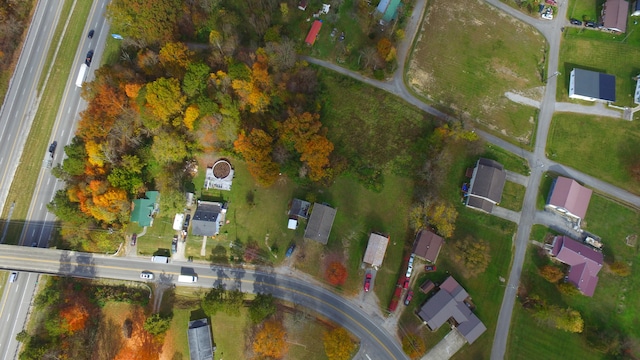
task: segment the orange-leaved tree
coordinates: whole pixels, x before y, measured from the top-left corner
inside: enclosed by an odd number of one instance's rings
[[[309,168],[309,178],[314,181],[317,181],[323,178],[326,174],[326,169],[329,164],[329,157],[335,146],[324,136],[318,135],[314,135],[305,145],[300,160],[306,163]]]
[[[279,170],[278,166],[271,158],[273,138],[261,129],[253,129],[248,136],[243,133],[239,134],[238,138],[234,143],[235,150],[241,154],[247,162],[247,166],[249,171],[257,182],[264,186],[269,186],[273,184],[278,176]]]
[[[325,333],[323,337],[325,350],[328,360],[350,360],[353,352],[356,347],[356,345],[350,337],[348,332],[343,328],[339,327]]]
[[[72,334],[79,330],[84,329],[87,321],[89,317],[89,313],[87,309],[82,305],[77,303],[72,303],[60,310],[60,317],[65,321],[62,323],[66,324],[66,329],[69,334]]]
[[[286,332],[281,322],[274,319],[265,322],[263,327],[257,334],[253,344],[253,349],[256,354],[263,357],[275,359],[280,359],[288,352],[288,344],[286,341]]]
[[[329,265],[326,270],[325,274],[329,283],[335,286],[342,285],[346,281],[347,275],[347,271],[344,265],[337,261],[332,261]]]

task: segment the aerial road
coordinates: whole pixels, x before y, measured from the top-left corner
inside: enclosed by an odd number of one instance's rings
[[[78,252],[46,249],[34,249],[27,247],[0,245],[0,269],[4,269],[21,271],[20,276],[27,276],[27,272],[35,272],[85,278],[104,278],[140,281],[141,271],[149,271],[155,274],[153,281],[169,284],[176,284],[179,274],[195,274],[199,277],[197,283],[187,285],[208,288],[222,283],[228,289],[239,289],[244,292],[255,293],[270,293],[279,298],[311,309],[341,325],[358,337],[368,350],[368,357],[373,360],[400,359],[408,359],[394,337],[371,320],[369,316],[350,301],[331,291],[296,278],[274,273],[269,269],[247,269],[186,262],[175,262],[166,264],[154,263],[148,259],[115,257]]]

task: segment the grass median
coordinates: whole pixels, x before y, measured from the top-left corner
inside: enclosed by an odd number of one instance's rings
[[[10,205],[15,202],[15,207],[13,211],[5,243],[12,244],[17,244],[25,222],[33,194],[37,191],[36,187],[38,176],[42,167],[44,155],[47,150],[51,133],[70,72],[75,56],[78,43],[83,36],[84,22],[76,19],[87,19],[92,3],[78,0],[73,7],[73,0],[66,0],[47,59],[50,66],[44,69],[40,81],[41,95],[38,110],[33,121],[30,132],[15,175],[6,202],[7,206],[3,210],[3,218],[7,218]],[[60,48],[55,59],[53,57],[56,51],[56,47],[61,37]],[[70,20],[65,32],[64,31],[66,20]],[[44,85],[44,80],[50,72],[48,81]]]

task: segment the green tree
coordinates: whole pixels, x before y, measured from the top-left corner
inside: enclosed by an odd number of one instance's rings
[[[233,316],[240,316],[240,311],[244,303],[244,293],[237,289],[233,289],[235,290],[227,291],[226,294],[225,304],[226,306],[226,313]]]
[[[86,150],[85,145],[81,138],[76,136],[69,145],[65,146],[64,151],[67,156],[63,162],[62,168],[64,172],[71,176],[79,176],[84,174],[85,170],[85,163],[87,158],[87,154]]]
[[[142,179],[140,174],[134,173],[123,168],[114,168],[108,176],[107,178],[109,182],[112,186],[126,190],[129,194],[133,195],[137,193],[144,187],[144,183]]]
[[[629,265],[626,262],[622,261],[614,261],[609,267],[612,273],[621,277],[625,277],[630,275],[631,273],[631,269]]]
[[[172,315],[164,316],[157,313],[152,315],[146,319],[143,326],[145,330],[151,334],[156,336],[165,333],[169,329],[171,325]]]
[[[277,308],[273,296],[270,294],[258,293],[254,299],[251,303],[249,307],[249,317],[252,322],[256,324],[261,322],[268,317],[276,313]]]
[[[188,65],[187,70],[183,79],[182,90],[188,98],[194,98],[199,95],[205,93],[209,76],[210,71],[209,67],[205,64],[200,62],[196,62]]]
[[[78,204],[70,200],[66,190],[62,189],[57,191],[51,202],[47,205],[47,209],[56,216],[58,220],[74,224],[84,223],[89,221],[89,218],[79,209]]]
[[[112,29],[116,31],[124,37],[130,40],[137,41],[141,47],[150,44],[165,42],[173,39],[177,31],[177,25],[180,14],[182,10],[182,2],[179,0],[156,0],[152,1],[140,0],[112,0],[107,7],[107,17],[111,22]]]
[[[186,200],[184,192],[179,191],[174,189],[163,192],[160,198],[160,214],[170,214],[179,213],[183,211],[184,205]]]
[[[175,134],[164,131],[153,137],[152,151],[155,158],[159,163],[164,164],[183,161],[188,155],[188,153],[186,141]]]
[[[158,118],[163,123],[167,123],[182,112],[186,104],[186,97],[181,93],[179,80],[172,78],[160,78],[146,85],[147,94],[146,95],[147,106],[151,109],[152,114]]]
[[[218,311],[222,311],[225,307],[224,300],[224,295],[225,291],[222,285],[218,284],[217,286],[212,288],[209,292],[206,293],[201,303],[202,308],[207,314],[211,316],[215,315]]]
[[[31,337],[25,330],[23,330],[16,335],[16,340],[24,344],[28,343]]]

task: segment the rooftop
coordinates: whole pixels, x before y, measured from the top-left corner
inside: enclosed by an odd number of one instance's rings
[[[435,263],[437,259],[439,253],[444,240],[443,238],[429,230],[423,229],[418,234],[414,243],[413,252],[415,255],[433,263]]]
[[[215,350],[212,341],[211,329],[207,319],[203,318],[198,320],[190,321],[188,325],[188,341],[191,360],[213,360],[214,350]]]
[[[582,186],[574,180],[565,177],[559,176],[554,182],[551,189],[551,195],[549,198],[548,204],[565,209],[574,215],[582,219],[586,214],[592,193],[592,190],[589,189]]]
[[[336,214],[336,210],[324,204],[314,203],[310,217],[305,230],[304,238],[316,241],[326,245],[329,237]]]
[[[371,233],[365,253],[364,257],[363,262],[370,264],[377,267],[381,266],[385,255],[387,246],[389,242],[389,238],[375,233]]]

